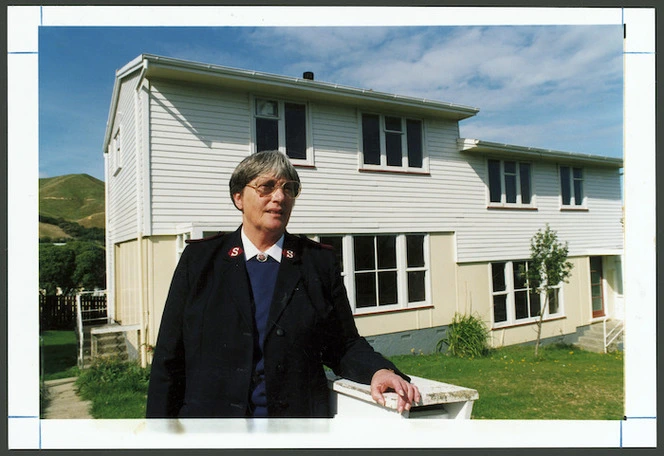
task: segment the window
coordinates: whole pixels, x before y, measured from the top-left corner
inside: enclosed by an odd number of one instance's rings
[[[530,163],[502,160],[488,159],[489,196],[490,206],[498,206],[519,205],[530,206],[532,202],[531,167]]]
[[[564,166],[559,166],[560,173],[561,197],[563,206],[584,206],[583,178],[583,169],[574,167]]]
[[[293,160],[298,161],[307,161],[309,157],[309,135],[307,131],[307,112],[306,105],[275,100],[255,98],[255,151],[274,150],[281,150]]]
[[[361,116],[362,140],[362,161],[365,169],[377,168],[394,169],[409,169],[421,171],[424,166],[423,133],[423,126],[421,120],[365,113]]]
[[[114,135],[110,145],[109,146],[109,154],[108,158],[109,162],[109,170],[114,177],[120,172],[122,168],[121,153],[121,142],[120,129],[118,129]]]
[[[333,246],[342,269],[342,275],[348,292],[349,300],[356,313],[364,313],[379,310],[390,310],[427,305],[429,299],[427,237],[423,234],[385,234],[375,235],[320,236],[318,241]]]
[[[529,282],[520,272],[528,270],[529,265],[528,261],[508,261],[491,263],[491,273],[494,328],[513,324],[533,322],[538,319],[543,305],[545,304],[544,295],[537,292],[538,284]],[[560,284],[550,290],[548,305],[544,311],[544,319],[562,315],[562,306],[560,300]]]

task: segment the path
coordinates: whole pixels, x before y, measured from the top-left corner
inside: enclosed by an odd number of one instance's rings
[[[92,419],[92,416],[88,412],[91,402],[82,400],[76,393],[74,384],[76,377],[46,381],[45,384],[48,389],[50,402],[46,409],[42,418],[47,419]]]

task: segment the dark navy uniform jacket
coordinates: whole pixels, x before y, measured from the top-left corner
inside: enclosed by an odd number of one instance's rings
[[[236,232],[189,244],[185,249],[175,271],[164,310],[151,369],[146,414],[148,418],[185,417],[246,417],[249,406],[254,350],[253,318],[250,287],[239,228]],[[393,364],[377,353],[357,331],[334,253],[331,249],[313,241],[286,233],[281,264],[270,309],[264,346],[265,376],[269,417],[328,417],[330,413],[328,387],[323,365],[330,367],[336,374],[361,383],[369,384],[374,373],[381,368],[391,369],[409,381]]]

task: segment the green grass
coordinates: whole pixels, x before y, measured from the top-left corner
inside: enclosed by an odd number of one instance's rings
[[[92,402],[90,413],[94,418],[107,419],[128,419],[145,417],[149,370],[141,368],[136,362],[126,362],[115,359],[103,359],[81,372],[76,384],[81,397]]]
[[[61,331],[53,330],[41,332],[41,352],[43,375],[41,380],[50,380],[78,376],[77,359],[77,340],[74,330]]]
[[[574,347],[557,345],[540,348],[540,357],[534,358],[534,346],[514,346],[491,351],[486,357],[461,359],[440,354],[399,356],[391,358],[402,371],[417,376],[474,389],[479,392],[479,398],[473,405],[472,419],[551,419],[574,420],[621,420],[624,415],[623,374],[623,352],[601,354],[583,351]]]

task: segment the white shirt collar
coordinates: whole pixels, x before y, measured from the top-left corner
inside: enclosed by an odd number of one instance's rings
[[[249,239],[246,235],[243,228],[241,231],[241,236],[244,249],[245,257],[245,261],[247,261],[255,256],[261,252]],[[282,235],[278,241],[263,253],[265,253],[280,263],[282,256],[283,246],[285,235]]]

